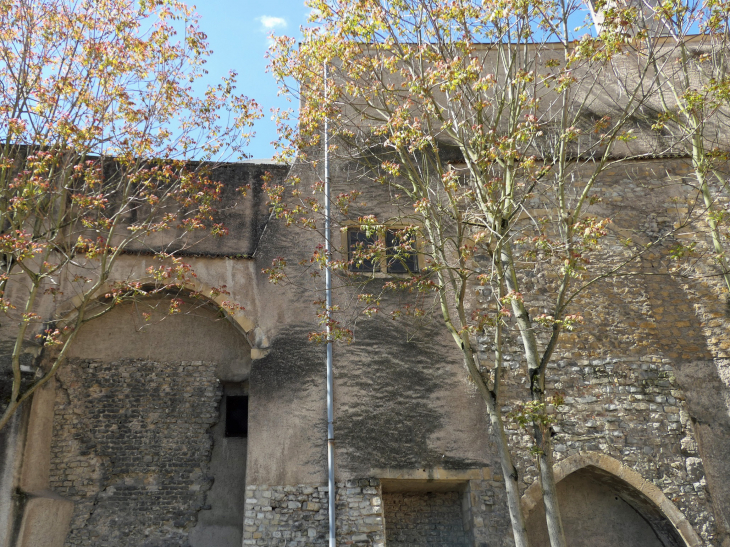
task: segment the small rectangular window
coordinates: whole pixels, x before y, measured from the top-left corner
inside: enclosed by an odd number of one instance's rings
[[[418,253],[417,255],[415,236],[404,231],[388,230],[386,233],[386,247],[387,273],[413,273],[418,272]]]
[[[227,396],[225,402],[226,408],[225,437],[247,437],[248,429],[248,396]]]
[[[369,272],[378,271],[379,267],[373,259],[362,258],[362,252],[373,246],[376,240],[375,233],[368,236],[365,231],[357,229],[349,229],[347,233],[348,241],[348,252],[349,270],[356,272]]]

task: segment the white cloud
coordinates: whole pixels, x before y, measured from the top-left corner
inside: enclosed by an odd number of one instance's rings
[[[266,32],[271,31],[277,29],[282,29],[287,27],[287,23],[284,18],[269,16],[264,15],[256,19],[261,23],[262,28],[261,30]]]

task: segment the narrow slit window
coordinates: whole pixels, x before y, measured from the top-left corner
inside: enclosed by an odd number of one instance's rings
[[[379,270],[375,260],[366,258],[362,255],[376,243],[376,237],[374,233],[368,237],[365,231],[357,229],[349,229],[347,233],[348,241],[348,250],[349,270],[356,272],[371,272]]]
[[[387,273],[413,273],[418,272],[418,257],[415,238],[412,234],[402,231],[388,230],[386,233],[386,247]]]
[[[247,437],[248,429],[248,396],[226,396],[226,410],[225,437]]]

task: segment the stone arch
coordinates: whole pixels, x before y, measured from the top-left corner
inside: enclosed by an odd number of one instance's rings
[[[225,384],[242,384],[242,378],[247,378],[245,367],[250,368],[251,361],[265,357],[268,352],[268,339],[244,312],[230,313],[220,305],[226,296],[217,294],[211,287],[200,282],[193,285],[186,285],[185,289],[202,294],[206,303],[190,320],[204,322],[207,317],[215,319],[202,331],[222,333],[213,340],[204,340],[198,332],[194,342],[187,340],[184,332],[176,334],[183,337],[177,342],[167,343],[168,348],[175,344],[201,347],[207,343],[209,347],[195,351],[196,356],[184,357],[185,348],[177,350],[171,360],[177,363],[173,369],[179,369],[179,376],[191,375],[191,380],[185,384],[175,384],[175,370],[168,370],[166,378],[173,379],[172,383],[166,380],[158,381],[162,388],[158,393],[161,401],[178,387],[198,389],[198,396],[206,398],[204,404],[197,406],[185,416],[187,421],[184,427],[200,422],[198,437],[203,439],[217,435],[212,429],[221,429],[220,412],[222,408],[221,392],[227,396]],[[49,382],[34,395],[30,406],[19,488],[28,500],[15,517],[20,526],[15,538],[18,545],[47,545],[51,547],[61,547],[69,530],[73,531],[79,516],[75,512],[79,504],[78,500],[72,502],[75,492],[67,488],[59,492],[57,472],[53,463],[58,446],[54,445],[54,432],[59,397],[74,400],[66,395],[70,384],[76,389],[86,389],[86,394],[102,412],[120,412],[113,402],[105,401],[103,391],[109,389],[109,383],[100,385],[85,385],[81,378],[75,376],[64,383],[59,375],[56,380]],[[126,344],[120,351],[114,350],[116,342],[126,334],[122,332],[108,343],[110,351],[94,357],[93,353],[103,346],[97,339],[108,336],[118,329],[123,331],[128,304],[122,304],[107,315],[87,324],[89,331],[85,334],[81,330],[74,344],[80,351],[70,350],[68,360],[99,361],[103,365],[115,365],[125,359],[136,364],[125,367],[125,362],[118,369],[121,376],[130,376],[130,369],[138,363],[153,377],[161,375],[153,368],[154,363],[147,365],[144,361],[160,361],[165,348],[157,350],[156,354],[147,359],[133,346],[140,341]],[[137,469],[109,472],[110,458],[103,455],[95,457],[93,447],[84,446],[73,453],[73,457],[90,467],[96,464],[97,472],[92,478],[99,481],[108,475],[121,476],[126,480],[143,480],[143,485],[131,485],[139,489],[156,487],[154,472],[147,473],[142,479],[137,479],[144,474]],[[227,355],[237,352],[241,359],[235,371],[207,366],[197,354],[205,351],[222,352]],[[198,478],[200,471],[186,473],[196,489],[202,483],[201,492],[210,487],[212,470]],[[210,467],[213,449],[204,442],[198,442],[197,450]],[[178,322],[158,327],[153,324],[153,329],[162,329],[162,336],[169,335],[180,321],[181,316],[172,316],[169,320]],[[175,515],[170,526],[188,530],[191,521],[183,522],[187,515]],[[100,483],[100,492],[95,494],[100,497],[109,496],[119,485]],[[78,302],[70,300],[60,308],[62,317],[72,312]],[[154,417],[146,421],[137,419],[136,428],[154,427]],[[195,511],[210,510],[209,505],[202,506],[196,498],[190,502]],[[165,404],[161,402],[152,411],[158,413],[165,412]],[[89,432],[82,429],[74,432],[74,437],[82,437]],[[99,295],[105,294],[111,287],[107,284],[99,289]],[[161,295],[153,298],[163,301],[168,297]],[[172,390],[164,391],[166,384],[172,384]],[[67,368],[61,368],[59,374],[64,375]],[[84,345],[92,349],[88,351],[83,350]],[[181,359],[194,363],[180,363]],[[198,418],[198,407],[203,417]],[[200,368],[203,372],[199,374],[195,368]],[[216,378],[221,384],[216,388]],[[184,445],[190,443],[186,436]],[[147,463],[141,458],[140,465]],[[188,467],[198,469],[191,463]],[[245,471],[245,456],[242,469]],[[75,407],[73,411],[84,411]],[[222,311],[225,319],[219,315]],[[80,414],[85,420],[86,414]],[[157,438],[157,432],[152,437]]]
[[[223,303],[229,298],[208,284],[197,279],[184,285],[184,289],[201,295],[207,301],[218,308],[237,330],[244,336],[251,347],[251,359],[256,360],[267,356],[269,352],[269,338],[265,332],[257,326],[254,320],[244,309],[231,312]],[[59,307],[59,318],[67,317],[77,309],[81,302],[81,296],[75,296]],[[108,282],[102,285],[97,292],[98,295],[103,295],[111,291],[112,285]],[[143,284],[154,284],[154,279],[149,276],[142,276],[137,280]]]
[[[657,519],[661,519],[670,524],[664,532],[672,537],[674,544],[681,545],[680,540],[687,547],[701,547],[703,543],[681,511],[654,485],[645,479],[638,473],[610,456],[593,452],[582,452],[571,456],[555,464],[554,469],[555,481],[559,483],[571,475],[582,470],[589,472],[601,482],[626,492],[625,500],[651,525],[657,525],[647,513],[652,513]],[[526,491],[522,497],[522,505],[527,520],[533,511],[542,506],[542,495],[539,481],[535,481]],[[656,527],[652,527],[657,534]],[[657,535],[661,535],[661,529]]]

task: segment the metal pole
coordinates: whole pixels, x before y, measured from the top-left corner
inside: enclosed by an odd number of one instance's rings
[[[331,212],[328,141],[328,120],[325,116],[324,123],[324,165],[325,199],[325,235],[326,265],[325,280],[326,290],[327,338],[326,372],[327,380],[327,446],[328,468],[329,516],[329,547],[336,547],[335,504],[334,448],[333,409],[333,378],[332,339],[330,326],[332,303],[332,283],[330,259],[331,253],[331,227],[330,216]],[[324,92],[326,97],[328,87],[327,83],[328,77],[327,62],[324,66]]]

